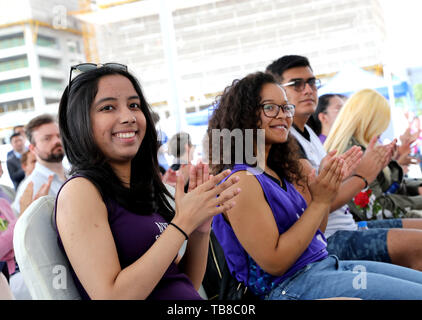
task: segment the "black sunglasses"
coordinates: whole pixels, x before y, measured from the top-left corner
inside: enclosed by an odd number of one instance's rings
[[[68,87],[68,94],[69,94],[71,83],[72,80],[82,73],[90,71],[96,69],[104,67],[110,68],[116,70],[120,70],[127,71],[127,66],[119,63],[107,63],[103,64],[87,63],[82,63],[75,65],[71,66],[70,71]],[[74,71],[78,71],[77,75],[74,77],[72,77]]]

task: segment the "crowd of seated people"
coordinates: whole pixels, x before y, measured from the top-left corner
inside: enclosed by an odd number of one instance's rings
[[[299,300],[335,298],[350,299],[422,299],[422,181],[405,178],[404,170],[411,163],[410,150],[418,136],[409,130],[389,143],[383,143],[379,138],[391,122],[388,101],[373,89],[361,90],[348,97],[335,93],[318,97],[319,82],[306,56],[289,55],[274,60],[266,68],[233,81],[216,99],[217,105],[208,123],[206,151],[200,161],[193,163],[194,147],[188,132],[179,132],[167,142],[167,151],[175,158],[172,165],[163,164],[163,136],[156,128],[159,117],[151,110],[139,82],[125,65],[114,63],[102,65],[84,64],[72,67],[70,81],[61,98],[57,120],[49,115],[36,116],[25,127],[25,133],[14,133],[11,138],[13,148],[8,159],[18,159],[23,176],[14,182],[15,190],[11,195],[1,189],[1,220],[7,225],[0,234],[8,240],[0,258],[5,276],[1,278],[1,297],[31,299],[19,293],[12,280],[19,271],[13,252],[13,229],[20,216],[35,199],[48,194],[56,197],[55,212],[58,246],[70,263],[72,279],[82,300],[99,299],[198,300],[203,298],[198,292],[208,268],[210,233],[214,234],[221,247],[231,277],[246,286],[257,299],[274,300]],[[373,193],[377,208],[363,209],[356,204],[356,198],[369,190]],[[356,267],[363,268],[370,286],[363,290],[356,290]],[[367,220],[367,230],[357,229],[360,220]],[[65,154],[71,171],[65,169],[62,162]]]

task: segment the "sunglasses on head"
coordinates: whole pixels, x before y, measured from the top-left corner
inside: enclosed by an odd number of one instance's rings
[[[110,68],[110,69],[127,71],[127,66],[119,63],[107,63],[103,64],[87,63],[83,63],[71,66],[70,71],[68,87],[68,93],[70,89],[71,81],[79,75],[86,72],[104,67]]]

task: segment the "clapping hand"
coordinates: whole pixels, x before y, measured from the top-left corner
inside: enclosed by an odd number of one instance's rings
[[[320,202],[324,203],[329,204],[333,201],[337,194],[339,188],[344,177],[345,170],[344,166],[345,162],[341,157],[334,155],[336,151],[331,151],[327,156],[323,167],[319,171],[318,175],[316,175],[316,171],[314,168],[311,172],[308,177],[308,184],[310,192],[312,197],[312,201]]]
[[[176,208],[176,212],[175,219],[180,220],[182,225],[184,225],[184,230],[189,234],[194,231],[205,232],[209,232],[212,217],[224,211],[230,210],[235,204],[232,198],[239,194],[240,189],[233,186],[239,181],[238,177],[231,178],[222,183],[219,183],[231,173],[229,169],[215,176],[209,175],[207,165],[201,164],[193,168],[190,173],[193,183],[190,187],[191,192],[185,193],[183,189],[184,183],[184,175],[178,174],[177,178],[175,198]],[[196,173],[196,179],[194,178]]]
[[[47,182],[43,184],[35,195],[34,197],[33,194],[33,181],[29,182],[22,195],[19,201],[20,207],[20,214],[22,214],[29,205],[34,201],[39,198],[43,196],[48,195],[54,176],[50,175]]]

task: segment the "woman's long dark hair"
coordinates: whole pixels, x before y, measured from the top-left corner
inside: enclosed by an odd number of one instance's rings
[[[230,131],[237,129],[241,129],[245,138],[245,129],[253,129],[255,133],[260,127],[261,98],[260,93],[264,84],[277,84],[273,76],[269,74],[261,72],[257,72],[249,75],[240,80],[235,80],[232,85],[227,87],[216,103],[218,106],[213,113],[208,125],[207,136],[209,144],[209,162],[212,173],[216,174],[228,168],[233,168],[235,161],[235,145],[231,142],[231,164],[223,164],[223,146],[222,141],[212,141],[212,130],[216,129],[220,130],[227,129]],[[298,153],[299,148],[296,140],[289,135],[288,140],[284,143],[272,145],[267,161],[267,165],[278,174],[280,178],[284,177],[287,181],[300,183],[302,179],[301,170],[301,166],[299,162]],[[220,147],[220,161],[211,158],[213,153],[212,148]],[[253,140],[256,147],[256,133]],[[244,163],[246,163],[245,154],[243,156]]]
[[[337,96],[338,97],[342,99],[346,97],[345,96],[340,94],[323,94],[325,95],[321,95],[318,99],[318,104],[316,110],[308,120],[307,125],[311,127],[318,137],[321,133],[322,129],[322,124],[320,120],[319,119],[319,114],[322,113],[326,113],[326,111],[329,105],[332,98]]]
[[[106,67],[103,67],[80,74],[70,83],[70,91],[67,87],[62,96],[59,107],[59,125],[65,153],[72,167],[71,174],[84,176],[90,180],[98,189],[104,200],[112,199],[131,212],[142,215],[147,215],[158,211],[168,222],[172,219],[174,212],[166,197],[172,197],[162,182],[158,164],[157,155],[158,146],[157,133],[151,115],[150,108],[143,94],[137,79],[128,72],[121,70],[117,70]],[[95,142],[93,137],[90,114],[90,109],[98,90],[99,79],[108,75],[120,75],[129,79],[140,98],[141,109],[146,119],[146,131],[141,145],[131,164],[131,172],[130,187],[126,189]]]

